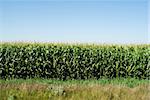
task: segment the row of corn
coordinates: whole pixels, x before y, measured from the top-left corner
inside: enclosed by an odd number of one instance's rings
[[[63,80],[72,79],[90,79],[111,78],[117,78],[122,77],[127,78],[129,77],[141,79],[149,79],[150,77],[150,46],[149,44],[137,45],[99,45],[89,44],[91,45],[85,44],[70,44],[42,43],[0,43],[0,77],[1,79],[24,78],[24,79],[29,78],[42,78],[59,79]]]

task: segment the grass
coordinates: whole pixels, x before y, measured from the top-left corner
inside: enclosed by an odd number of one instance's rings
[[[128,78],[128,79],[121,78],[119,79],[111,79],[91,80],[70,80],[64,81],[58,80],[38,79],[29,79],[25,80],[21,79],[5,80],[0,80],[0,100],[149,100],[150,98],[150,87],[149,80],[141,80]]]
[[[141,84],[148,84],[150,81],[148,80],[143,80],[145,79],[141,80],[132,78],[116,78],[112,79],[102,78],[104,79],[94,80],[66,80],[66,81],[54,79],[26,79],[28,80],[20,79],[4,80],[0,80],[0,84],[16,84],[27,83],[31,84],[29,83],[33,84],[31,83],[44,84],[51,84],[64,85],[68,85],[72,84],[83,85],[96,84],[107,85],[105,84],[119,85],[123,85],[129,87],[133,87],[137,86]]]

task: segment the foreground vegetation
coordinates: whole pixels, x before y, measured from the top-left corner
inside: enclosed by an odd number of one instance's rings
[[[0,100],[150,100],[150,86],[149,82],[150,74],[150,45],[102,45],[74,44],[65,44],[43,43],[0,43]]]
[[[64,81],[58,80],[34,79],[22,80],[24,79],[5,80],[0,80],[0,94],[1,100],[149,100],[150,98],[150,87],[149,80],[128,79],[121,78],[123,79],[113,79],[89,80],[70,80]]]
[[[21,78],[27,79],[29,78],[33,78],[56,79],[64,80],[75,79],[100,79],[104,77],[107,78],[117,78],[121,77],[128,78],[128,77],[142,79],[149,79],[150,75],[150,45],[93,45],[85,45],[81,44],[75,45],[62,44],[44,43],[0,43],[0,78],[4,79]]]

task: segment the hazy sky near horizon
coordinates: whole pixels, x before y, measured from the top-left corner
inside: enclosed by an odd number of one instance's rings
[[[146,43],[150,42],[150,37],[148,31],[148,0],[94,0],[96,1],[88,0],[76,0],[78,1],[72,0],[42,0],[4,0],[0,0],[0,40],[5,41],[17,41],[21,40],[26,41],[55,41],[74,42],[72,41],[81,42],[87,42],[110,43]]]

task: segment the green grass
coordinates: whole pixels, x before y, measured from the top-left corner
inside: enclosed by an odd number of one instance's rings
[[[133,87],[137,86],[141,84],[148,84],[150,81],[146,79],[144,80],[145,79],[141,80],[132,78],[118,78],[110,79],[102,78],[104,79],[94,80],[90,79],[92,80],[67,80],[65,81],[61,80],[43,79],[29,79],[23,80],[25,79],[20,79],[4,80],[0,80],[0,84],[14,84],[29,83],[35,83],[39,84],[37,83],[44,84],[54,84],[61,85],[59,84],[64,85],[76,84],[79,85],[77,84],[82,85],[97,84],[105,85],[106,84],[121,85],[127,86],[129,87]]]
[[[150,96],[149,97],[150,91],[150,87],[149,80],[128,79],[124,79],[122,78],[120,79],[113,79],[89,80],[70,80],[64,81],[58,80],[38,79],[29,79],[25,80],[21,79],[7,80],[0,80],[0,100],[149,100]]]

